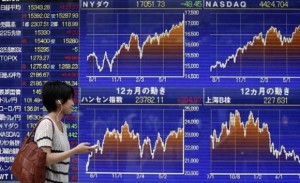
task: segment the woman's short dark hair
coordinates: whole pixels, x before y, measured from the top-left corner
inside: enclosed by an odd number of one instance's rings
[[[42,98],[43,104],[46,108],[48,112],[52,112],[57,110],[57,100],[60,100],[61,104],[63,104],[69,99],[74,97],[74,89],[69,85],[63,82],[59,81],[49,81],[45,83],[42,90]]]

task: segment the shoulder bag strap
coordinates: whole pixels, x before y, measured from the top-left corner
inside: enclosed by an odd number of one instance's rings
[[[42,119],[49,119],[51,121],[53,130],[53,135],[54,137],[55,128],[53,123],[54,123],[52,119],[49,117],[45,117]]]
[[[40,119],[39,120],[36,125],[30,133],[25,142],[26,144],[30,138],[31,138],[34,133],[35,135],[35,132],[37,128],[41,121],[45,119],[49,119],[51,122],[53,130],[53,134],[54,136],[55,129],[52,119],[48,117],[44,117]]]

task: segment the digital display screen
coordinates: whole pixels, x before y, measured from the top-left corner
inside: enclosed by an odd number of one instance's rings
[[[300,127],[298,123],[300,119],[300,1],[224,0],[76,0],[0,0],[0,182],[12,182],[17,181],[11,172],[11,165],[26,134],[32,130],[39,119],[48,113],[42,103],[41,93],[43,84],[49,81],[60,80],[72,86],[75,90],[74,106],[72,114],[64,116],[63,121],[67,126],[71,148],[82,142],[88,142],[92,145],[97,145],[96,151],[88,154],[75,155],[71,157],[69,176],[70,182],[267,182],[297,182],[300,176]]]

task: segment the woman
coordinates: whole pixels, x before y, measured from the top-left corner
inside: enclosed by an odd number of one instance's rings
[[[61,121],[62,117],[66,114],[70,114],[74,104],[73,100],[74,94],[74,89],[70,86],[65,83],[58,81],[53,82],[48,82],[43,86],[42,93],[42,99],[44,107],[47,109],[48,113],[40,123],[36,130],[34,139],[38,146],[42,148],[47,154],[46,161],[47,165],[46,170],[46,182],[69,182],[68,177],[70,158],[70,156],[77,154],[81,154],[91,152],[96,147],[89,147],[87,142],[81,143],[74,148],[70,150],[70,145],[68,140],[67,131],[65,124]]]

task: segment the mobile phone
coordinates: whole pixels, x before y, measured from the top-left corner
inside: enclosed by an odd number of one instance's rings
[[[92,146],[88,146],[93,149],[94,149],[99,145],[96,144]]]

